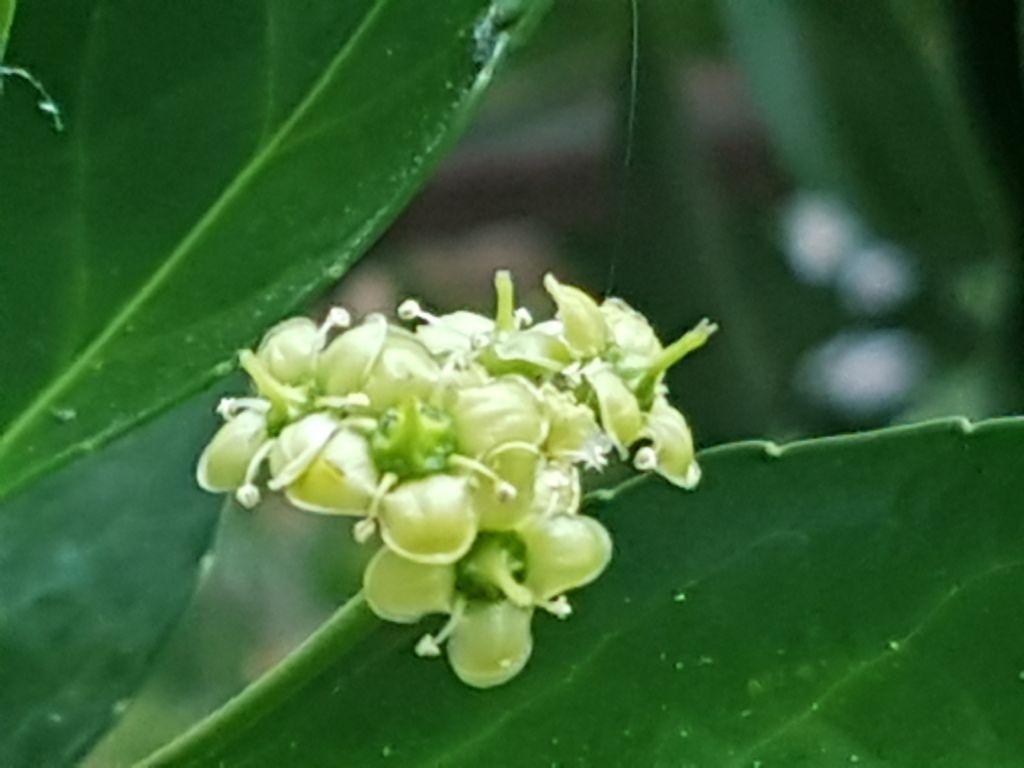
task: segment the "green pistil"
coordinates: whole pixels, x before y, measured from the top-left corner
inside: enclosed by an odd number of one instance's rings
[[[455,447],[454,434],[450,418],[445,414],[423,403],[414,397],[409,397],[385,413],[370,440],[375,464],[381,471],[393,473],[401,478],[421,477],[444,470]]]
[[[514,294],[514,285],[510,273],[506,270],[498,270],[495,275],[495,284],[497,303],[495,321],[497,330],[509,332],[516,330]]]
[[[519,581],[523,571],[524,547],[519,537],[511,533],[481,533],[469,554],[460,562],[457,584],[458,593],[472,599],[498,600],[504,597],[516,604],[524,607],[533,604],[533,594]]]
[[[655,386],[669,369],[689,354],[703,346],[719,327],[705,318],[700,321],[697,325],[671,344],[666,347],[656,356],[636,387],[636,393],[642,405],[646,408],[653,399]]]

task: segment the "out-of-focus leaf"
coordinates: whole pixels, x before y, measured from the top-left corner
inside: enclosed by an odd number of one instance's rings
[[[1018,765],[1024,758],[1024,623],[1019,619],[1024,590],[1024,418],[978,424],[955,421],[798,443],[783,449],[759,442],[729,446],[703,454],[704,482],[693,495],[650,480],[619,489],[598,512],[614,534],[616,554],[609,572],[574,598],[575,614],[566,622],[538,617],[534,656],[523,674],[502,688],[481,692],[461,685],[441,662],[415,658],[413,647],[424,626],[381,625],[367,639],[369,612],[356,601],[345,608],[282,665],[205,723],[150,759],[149,765],[277,765],[530,766],[543,765],[650,766],[857,765],[892,768]]]
[[[5,50],[13,21],[16,5],[16,0],[0,0],[0,63],[2,63]]]
[[[354,541],[350,519],[299,513],[278,497],[268,497],[253,511],[230,505],[224,509],[203,581],[149,677],[121,719],[89,755],[85,768],[131,765],[213,711],[284,656],[329,617],[338,601],[352,596],[362,585],[362,571],[372,551]]]
[[[0,319],[11,341],[0,347],[0,496],[145,419],[230,369],[232,353],[318,288],[339,277],[395,216],[460,131],[508,47],[547,5],[546,0],[491,4],[488,0],[452,0],[425,12],[416,0],[372,0],[214,4],[205,1],[76,3],[39,0],[21,9],[11,54],[45,81],[67,117],[68,131],[56,136],[13,89],[8,90],[0,117]],[[55,423],[52,413],[76,414],[68,423]]]
[[[193,476],[197,449],[212,428],[211,398],[204,397],[174,410],[152,424],[47,477],[29,492],[0,503],[0,758],[0,765],[15,767],[71,765],[115,717],[146,672],[153,655],[183,607],[192,589],[197,563],[206,548],[221,499],[197,490]]]
[[[734,49],[789,169],[806,185],[840,194],[869,220],[878,233],[908,246],[915,255],[947,270],[999,253],[1005,242],[1004,202],[985,165],[983,156],[952,77],[928,60],[927,45],[945,44],[945,40],[917,38],[889,3],[821,3],[814,0],[780,0],[776,2],[742,2],[720,0]],[[939,5],[930,4],[931,15],[945,12]],[[943,285],[928,286],[938,294]]]

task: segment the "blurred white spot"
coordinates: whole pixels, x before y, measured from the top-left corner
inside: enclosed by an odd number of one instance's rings
[[[837,279],[837,287],[843,303],[850,311],[870,315],[879,315],[895,309],[908,300],[917,290],[917,277],[912,263],[907,255],[897,245],[879,242],[858,249],[850,254],[841,266]]]
[[[826,284],[834,278],[847,253],[858,245],[859,228],[853,214],[843,205],[825,196],[806,193],[797,196],[783,214],[784,250],[791,267],[798,277],[806,282],[817,285]]]
[[[927,354],[922,344],[911,334],[904,330],[842,332],[807,354],[798,369],[798,383],[811,397],[836,410],[858,416],[871,415],[893,410],[903,405],[914,388],[922,381],[927,363]]]

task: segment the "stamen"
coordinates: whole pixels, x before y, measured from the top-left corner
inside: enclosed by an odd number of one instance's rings
[[[495,493],[500,502],[507,503],[513,501],[517,497],[518,492],[514,485],[506,481],[493,470],[477,460],[457,454],[452,454],[447,458],[450,465],[470,471],[487,478],[495,484]]]
[[[257,450],[247,466],[243,484],[237,489],[235,494],[236,498],[241,505],[249,510],[253,508],[261,501],[261,494],[255,482],[261,466],[277,441],[274,439],[268,439]]]
[[[360,520],[353,526],[353,537],[357,543],[364,544],[372,538],[376,532],[376,522],[374,518],[367,517]]]
[[[560,620],[564,620],[568,618],[572,615],[573,609],[566,596],[562,595],[554,599],[539,604],[540,607]]]
[[[226,420],[230,420],[236,416],[242,411],[247,410],[265,414],[271,410],[271,403],[264,398],[245,397],[241,398],[225,397],[220,400],[216,408],[216,413]]]
[[[359,392],[343,396],[324,396],[318,397],[315,401],[315,406],[342,410],[352,408],[368,408],[371,404],[371,400],[367,394]]]
[[[422,322],[429,324],[435,324],[440,320],[437,316],[425,311],[419,303],[415,300],[410,298],[402,302],[398,307],[396,312],[399,318],[406,321],[420,320]]]
[[[639,449],[634,457],[633,464],[637,470],[646,472],[654,470],[658,465],[658,458],[656,450],[651,446],[646,446]]]
[[[502,503],[510,503],[515,500],[517,493],[515,486],[503,480],[497,487],[496,493],[498,500]]]
[[[268,481],[267,486],[270,490],[277,491],[289,485],[300,477],[309,467],[315,461],[316,457],[338,430],[338,425],[329,432],[325,433],[319,441],[312,443],[302,452],[286,464],[279,473]]]
[[[300,389],[283,384],[274,377],[262,362],[259,357],[249,350],[243,350],[239,357],[241,366],[250,376],[261,394],[274,406],[281,406],[290,416],[306,403],[306,394]]]
[[[427,634],[420,638],[415,648],[415,652],[418,656],[435,658],[441,655],[441,646],[450,636],[463,616],[465,609],[465,600],[457,597],[451,613],[446,623],[436,635]]]
[[[420,317],[422,309],[418,302],[410,298],[401,302],[397,308],[397,314],[400,319],[407,321],[411,321]]]
[[[526,307],[519,307],[514,311],[514,316],[516,323],[516,328],[519,329],[533,325],[533,319],[532,315]]]
[[[441,654],[441,648],[434,637],[430,634],[426,634],[420,638],[415,647],[415,654],[422,658],[438,658]]]
[[[317,349],[320,350],[326,346],[327,338],[333,330],[347,328],[351,326],[352,320],[351,314],[342,307],[331,307],[328,312],[324,320],[318,329],[318,340]]]
[[[376,518],[381,503],[384,497],[398,482],[398,476],[389,472],[383,476],[374,493],[367,510],[366,517],[368,519]]]
[[[235,493],[235,497],[239,504],[247,509],[253,509],[258,505],[261,499],[261,494],[258,487],[254,484],[244,484],[237,489]]]

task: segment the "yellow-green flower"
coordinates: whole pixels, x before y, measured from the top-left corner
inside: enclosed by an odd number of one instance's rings
[[[269,329],[255,350],[242,350],[238,359],[252,381],[252,394],[223,400],[217,411],[226,419],[198,460],[197,481],[210,492],[233,493],[246,508],[257,505],[265,493],[279,493],[296,509],[357,518],[351,527],[357,541],[379,547],[362,574],[366,603],[381,620],[411,624],[435,614],[448,617],[438,633],[424,635],[414,649],[420,656],[446,656],[456,676],[471,687],[487,688],[510,681],[526,666],[533,649],[533,616],[549,614],[564,620],[572,613],[567,594],[596,580],[609,564],[613,550],[611,533],[582,506],[583,473],[599,472],[616,459],[689,490],[701,478],[686,417],[669,402],[665,374],[672,365],[705,343],[717,327],[705,320],[672,343],[663,346],[645,316],[618,298],[598,299],[549,275],[543,282],[556,307],[556,315],[536,322],[516,301],[512,275],[500,270],[495,276],[496,305],[492,318],[466,309],[435,316],[410,299],[399,305],[398,316],[408,329],[374,313],[352,328],[348,312],[334,307],[319,326],[307,318],[289,318]]]

